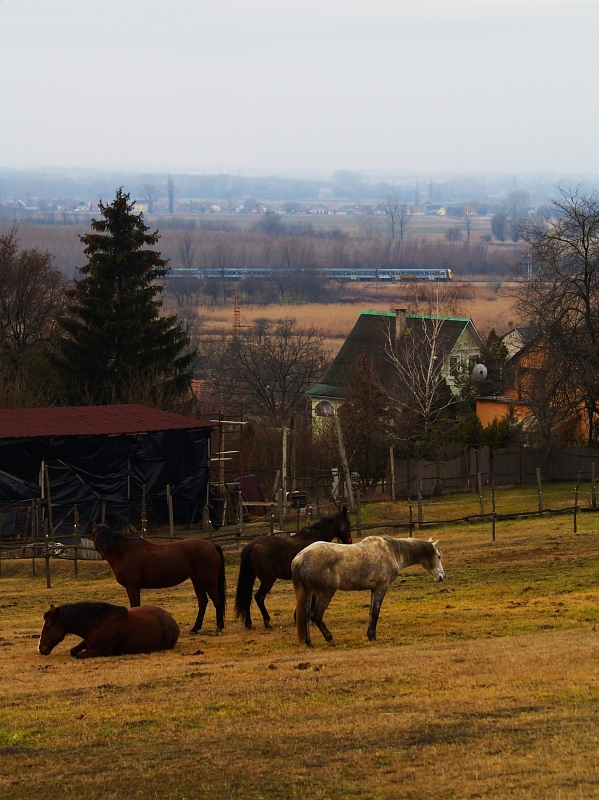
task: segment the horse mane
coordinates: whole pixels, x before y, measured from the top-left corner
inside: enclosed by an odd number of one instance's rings
[[[291,534],[296,536],[301,534],[306,535],[314,531],[321,536],[329,532],[333,519],[341,512],[337,512],[326,516],[301,529],[297,534]]]
[[[140,541],[140,537],[135,537],[125,536],[112,530],[107,525],[97,525],[94,538],[100,550],[112,551],[117,550],[122,553],[122,552],[138,545]]]
[[[123,606],[119,606],[103,602],[94,602],[84,601],[82,602],[65,604],[57,608],[58,614],[60,618],[67,626],[74,625],[81,627],[93,626],[100,623],[109,617],[128,618],[128,609]]]
[[[382,538],[387,542],[391,542],[393,548],[397,550],[400,556],[409,556],[416,559],[423,558],[430,558],[435,552],[435,547],[433,542],[423,540],[414,538],[402,538],[398,539],[388,536]]]

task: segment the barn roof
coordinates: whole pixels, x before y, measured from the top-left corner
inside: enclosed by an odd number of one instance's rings
[[[180,415],[136,404],[122,405],[53,407],[0,410],[0,439],[63,436],[84,436],[130,434],[178,429],[192,429],[213,427],[209,423]]]

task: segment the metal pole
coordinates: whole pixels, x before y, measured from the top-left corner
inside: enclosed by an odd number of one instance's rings
[[[174,535],[174,526],[173,509],[171,489],[170,490],[170,484],[166,486],[167,503],[168,507],[169,525],[169,537],[172,542]]]
[[[49,523],[47,519],[44,522],[45,551],[45,571],[47,588],[51,589],[50,561],[49,542],[49,532],[48,527]]]
[[[350,471],[345,449],[344,444],[340,419],[336,412],[334,418],[335,420],[338,442],[340,456],[345,476],[345,480],[348,502],[350,507],[350,511],[354,511],[355,509]]]
[[[74,521],[74,573],[77,578],[78,575],[78,560],[79,538],[79,512],[76,504],[73,511]]]
[[[481,473],[477,471],[477,487],[479,496],[479,500],[480,512],[481,516],[485,514],[484,507],[484,501],[482,487],[482,480]]]
[[[49,476],[48,465],[45,465],[45,473],[47,488],[48,515],[51,536],[54,543],[55,537],[53,523],[53,518],[51,498],[51,492],[50,481]]]

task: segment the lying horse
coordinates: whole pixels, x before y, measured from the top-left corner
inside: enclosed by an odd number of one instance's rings
[[[163,609],[153,606],[142,606],[130,609],[124,607],[101,602],[79,602],[56,607],[52,604],[44,616],[44,622],[38,646],[39,653],[46,656],[70,633],[82,637],[82,641],[70,650],[71,655],[79,659],[101,656],[147,653],[174,648],[179,636],[179,627],[171,615]]]
[[[198,615],[191,632],[196,633],[201,629],[209,597],[215,606],[218,634],[223,630],[226,601],[226,587],[224,554],[220,546],[206,540],[188,538],[164,545],[158,545],[141,538],[125,536],[113,531],[106,526],[92,523],[94,546],[111,567],[119,584],[125,587],[132,608],[140,605],[140,590],[173,587],[191,578],[198,603]]]
[[[328,643],[334,646],[333,637],[323,621],[323,615],[337,590],[371,590],[369,622],[367,634],[370,640],[376,640],[376,628],[382,602],[388,589],[402,570],[414,564],[421,564],[437,582],[445,578],[438,542],[373,536],[351,546],[319,542],[311,545],[297,555],[292,562],[292,574],[296,597],[296,620],[299,642],[311,646],[309,623],[313,620]]]
[[[241,552],[239,574],[235,602],[235,617],[244,619],[246,628],[252,628],[251,609],[252,593],[256,576],[261,582],[254,598],[261,612],[265,627],[271,628],[270,617],[265,605],[265,598],[272,588],[277,579],[291,580],[291,562],[296,555],[310,544],[319,541],[330,541],[336,537],[343,543],[351,543],[350,523],[346,506],[341,511],[323,518],[312,525],[302,528],[297,534],[285,537],[264,535],[257,538],[246,545]]]

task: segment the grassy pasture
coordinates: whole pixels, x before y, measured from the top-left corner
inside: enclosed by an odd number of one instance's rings
[[[596,756],[599,739],[599,584],[599,535],[597,514],[583,514],[575,536],[570,516],[501,522],[497,527],[497,542],[491,542],[489,523],[435,529],[443,550],[447,579],[436,585],[421,568],[412,568],[401,575],[384,602],[375,645],[365,639],[369,601],[366,593],[341,593],[334,598],[326,618],[339,646],[329,649],[316,630],[314,650],[299,649],[292,621],[293,598],[290,584],[278,583],[267,600],[275,626],[270,632],[257,625],[249,632],[233,620],[231,609],[237,569],[237,553],[228,554],[229,609],[224,635],[214,636],[214,610],[208,612],[205,632],[193,637],[188,632],[196,616],[190,584],[143,594],[143,599],[171,610],[183,631],[174,652],[76,662],[67,654],[75,639],[69,636],[47,659],[36,654],[41,618],[48,604],[94,598],[125,604],[126,596],[104,563],[83,563],[77,580],[69,563],[53,562],[53,588],[47,591],[43,577],[32,578],[29,563],[4,562],[0,590],[0,796],[27,799],[42,790],[45,797],[133,798],[138,797],[199,798],[586,798],[599,796],[599,767]],[[365,520],[405,518],[405,503],[364,506]],[[475,513],[477,502],[469,495],[453,503]]]

